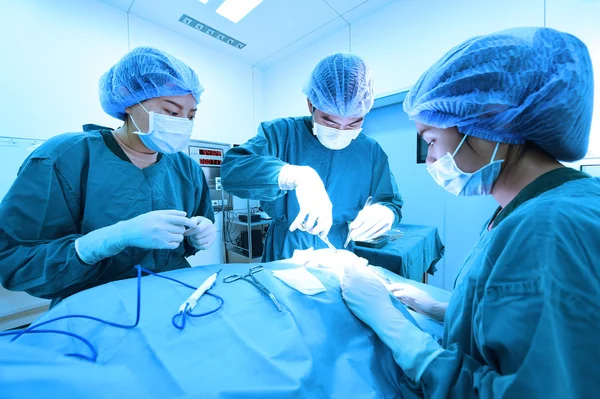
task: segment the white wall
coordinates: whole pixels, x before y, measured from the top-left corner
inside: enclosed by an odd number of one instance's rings
[[[253,103],[254,113],[253,126],[254,130],[250,136],[251,138],[256,132],[256,130],[260,122],[267,120],[266,114],[265,101],[265,93],[264,72],[260,69],[255,66],[253,68],[254,99]],[[233,144],[240,144],[247,140],[239,140],[241,141]]]
[[[364,57],[373,70],[376,93],[383,93],[411,86],[418,79],[420,75],[447,51],[470,37],[512,27],[525,26],[543,26],[544,10],[544,0],[457,0],[453,1],[439,0],[398,1],[374,14],[352,25],[352,51]]]
[[[3,61],[0,76],[0,85],[3,94],[0,98],[0,107],[3,117],[1,135],[6,136],[34,138],[44,138],[70,131],[80,131],[84,123],[113,124],[113,119],[102,112],[99,101],[97,83],[99,77],[127,51],[127,23],[125,13],[97,1],[57,0],[53,1],[35,0],[3,0],[0,15],[0,53]]]
[[[4,118],[3,129],[0,134],[4,136],[45,138],[68,131],[80,131],[84,123],[95,123],[117,128],[121,122],[106,115],[101,109],[98,96],[98,81],[101,75],[128,52],[127,16],[125,12],[95,0],[4,0],[0,14],[0,28],[3,38],[0,42],[0,53],[4,62],[0,79],[3,94],[0,103]],[[142,45],[150,45],[168,52],[188,63],[197,73],[205,89],[199,109],[193,138],[214,141],[242,141],[252,136],[254,131],[252,67],[169,31],[131,15],[130,20],[130,48]]]

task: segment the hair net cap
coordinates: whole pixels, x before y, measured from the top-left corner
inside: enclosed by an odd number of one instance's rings
[[[574,36],[547,28],[516,28],[470,39],[451,50],[422,75],[405,99],[404,108],[410,118],[420,123],[439,128],[456,127],[461,133],[488,140],[510,144],[534,143],[559,160],[572,161],[583,158],[587,151],[591,126],[593,103],[593,76],[591,60],[586,46]]]
[[[362,117],[369,112],[374,102],[371,71],[361,58],[352,54],[338,53],[324,58],[318,63],[304,87],[303,91],[314,107],[321,111],[331,115],[345,117]]]
[[[195,72],[183,62],[164,52],[150,47],[137,47],[126,55],[101,77],[99,84],[100,98],[101,105],[106,113],[118,119],[125,120],[125,109],[133,105],[148,99],[165,96],[184,96],[191,93],[199,104],[200,96],[204,89],[200,83]]]

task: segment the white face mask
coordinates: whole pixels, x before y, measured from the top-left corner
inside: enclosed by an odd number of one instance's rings
[[[503,160],[498,160],[494,161],[500,143],[497,144],[489,164],[472,173],[463,172],[457,165],[454,158],[467,137],[466,134],[453,154],[448,153],[426,168],[437,183],[449,192],[455,195],[468,196],[482,196],[490,194],[494,184],[500,173]]]
[[[151,150],[167,154],[173,154],[183,150],[188,144],[193,130],[194,122],[186,118],[169,116],[156,113],[152,111],[148,111],[140,102],[140,106],[149,114],[149,129],[148,133],[142,133],[132,116],[131,119],[138,131],[132,132],[138,135],[145,146]]]
[[[340,150],[347,147],[352,141],[358,137],[362,129],[350,130],[341,130],[318,124],[313,118],[313,133],[324,146],[332,150]]]

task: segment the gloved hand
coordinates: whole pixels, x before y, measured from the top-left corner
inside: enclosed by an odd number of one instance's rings
[[[310,248],[305,250],[296,249],[291,260],[294,264],[304,265],[310,268],[317,268],[328,272],[336,276],[339,281],[341,281],[345,268],[349,265],[353,265],[365,267],[368,265],[368,260],[357,256],[352,252],[345,250],[333,250],[328,248],[315,250]]]
[[[447,303],[438,302],[430,296],[427,292],[409,284],[399,283],[393,283],[387,287],[400,301],[414,310],[425,315],[442,322],[444,321]]]
[[[279,176],[279,185],[281,189],[288,190],[295,189],[300,211],[290,227],[290,231],[294,231],[300,229],[315,235],[327,236],[332,225],[332,205],[323,183],[320,177],[315,170],[307,166],[298,166],[286,164],[281,170]]]
[[[406,375],[414,381],[419,381],[423,373],[429,365],[443,350],[431,335],[421,331],[405,318],[399,310],[394,307],[391,294],[377,275],[366,267],[348,266],[345,271],[341,284],[343,298],[351,311],[366,324],[370,326],[379,337],[392,351],[396,362],[403,370]]]
[[[349,228],[351,229],[350,236],[353,241],[367,241],[377,237],[389,231],[393,226],[396,217],[393,211],[387,207],[379,204],[373,204],[366,207],[359,212],[355,220],[350,224]]]
[[[377,275],[366,266],[359,266],[352,264],[347,264],[344,269],[344,273],[340,282],[340,286],[342,290],[342,296],[348,307],[355,315],[365,323],[372,327],[379,322],[377,309],[382,308],[393,307],[391,294],[382,281]]]
[[[183,235],[189,238],[191,244],[196,248],[200,250],[204,250],[210,248],[214,242],[216,235],[216,228],[212,222],[208,219],[201,216],[197,216],[190,219],[195,225],[195,227],[187,230]]]
[[[149,249],[177,249],[183,240],[186,228],[196,228],[196,224],[186,217],[186,212],[174,210],[161,210],[146,213],[125,221],[93,231],[75,240],[75,248],[81,260],[88,264],[93,264],[103,259],[117,254],[127,247],[135,247]]]

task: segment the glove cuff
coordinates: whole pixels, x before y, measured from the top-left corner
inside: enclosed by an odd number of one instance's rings
[[[300,184],[304,182],[320,184],[322,186],[323,184],[319,176],[315,170],[308,166],[301,166],[285,164],[280,171],[278,178],[278,183],[281,190],[294,190]]]
[[[111,226],[108,226],[91,232],[77,239],[74,244],[77,254],[82,261],[88,265],[92,265],[108,257],[114,256],[123,250],[124,248],[118,239],[118,235],[113,233]]]
[[[444,350],[435,340],[432,336],[420,330],[411,323],[395,309],[387,311],[385,319],[381,317],[376,318],[377,322],[372,327],[385,344],[392,350],[396,363],[400,366],[406,375],[415,382],[419,381],[424,372],[432,361]]]
[[[278,178],[278,185],[281,190],[293,190],[297,187],[296,180],[294,174],[295,170],[295,166],[289,164],[285,164],[281,169]]]

